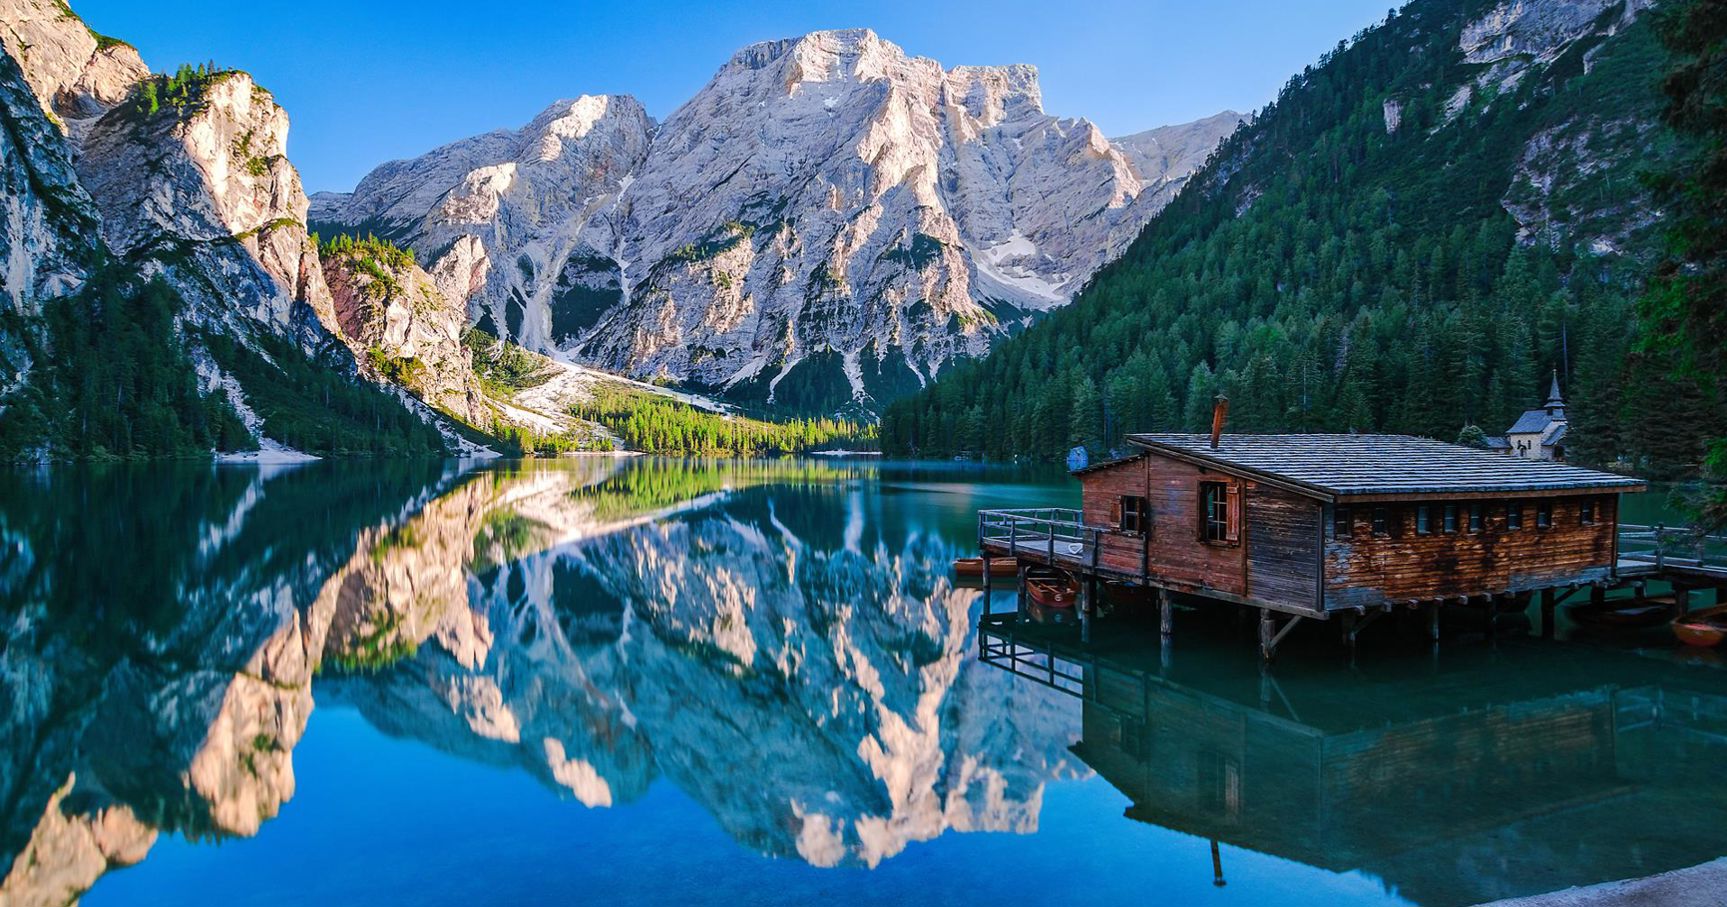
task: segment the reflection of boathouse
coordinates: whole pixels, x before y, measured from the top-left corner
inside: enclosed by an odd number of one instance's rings
[[[1039,642],[1039,628],[984,627],[983,659],[1082,696],[1083,735],[1073,752],[1131,799],[1128,818],[1335,871],[1362,870],[1423,905],[1470,903],[1670,870],[1714,859],[1727,851],[1727,780],[1717,771],[1727,753],[1727,697],[1719,670],[1673,668],[1642,658],[1535,640],[1520,643],[1513,659],[1487,651],[1450,654],[1441,666],[1381,664],[1365,678],[1330,669],[1262,675],[1240,657],[1184,650],[1162,671]]]

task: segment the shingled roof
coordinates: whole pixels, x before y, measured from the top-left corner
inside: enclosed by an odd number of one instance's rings
[[[1403,435],[1293,434],[1276,435],[1226,434],[1217,449],[1212,449],[1207,434],[1136,434],[1128,440],[1151,451],[1225,471],[1263,477],[1322,499],[1364,496],[1572,491],[1638,491],[1646,487],[1642,480],[1545,461],[1509,457],[1501,453]]]

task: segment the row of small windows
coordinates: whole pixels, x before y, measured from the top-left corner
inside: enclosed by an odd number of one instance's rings
[[[1485,529],[1490,505],[1484,502],[1414,504],[1414,531],[1419,535],[1469,533],[1479,533]],[[1372,532],[1377,535],[1394,535],[1404,526],[1401,516],[1406,507],[1383,505],[1368,508]],[[1524,530],[1526,505],[1520,501],[1501,506],[1493,505],[1508,532]],[[1355,514],[1351,508],[1339,506],[1334,511],[1334,533],[1339,536],[1349,536],[1355,532]],[[1533,505],[1535,529],[1551,529],[1554,524],[1554,509],[1551,501],[1538,501]],[[1585,500],[1579,503],[1577,512],[1579,525],[1589,526],[1596,523],[1599,508],[1594,500]]]

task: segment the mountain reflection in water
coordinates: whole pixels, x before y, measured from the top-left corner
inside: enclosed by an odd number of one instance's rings
[[[875,863],[947,830],[1034,831],[1043,782],[1067,772],[1078,718],[1057,696],[984,669],[968,657],[970,616],[980,593],[951,584],[952,541],[872,506],[873,466],[587,459],[471,471],[402,465],[0,474],[0,598],[8,626],[0,668],[8,691],[0,782],[0,901],[61,904],[90,887],[107,869],[144,860],[160,829],[196,839],[254,835],[295,793],[292,753],[317,700],[351,704],[379,728],[474,760],[518,766],[589,807],[629,803],[663,775],[703,805],[734,838],[752,849],[824,866]],[[727,765],[774,766],[771,772],[725,771]]]
[[[208,855],[210,841],[256,838],[271,866],[313,863],[304,835],[345,842],[358,813],[319,813],[316,787],[343,787],[329,767],[306,775],[296,803],[295,759],[325,719],[337,763],[390,759],[383,741],[409,741],[461,767],[498,766],[565,811],[637,823],[632,842],[563,862],[638,867],[610,879],[639,900],[956,899],[995,885],[1035,902],[1065,894],[1073,880],[1105,901],[1136,900],[1152,889],[1252,903],[1459,903],[1672,868],[1727,852],[1727,786],[1713,780],[1727,748],[1725,672],[1568,644],[1514,641],[1346,670],[1332,649],[1263,677],[1240,640],[1182,636],[1170,665],[1133,648],[1125,614],[1102,625],[1083,701],[977,659],[982,592],[953,584],[950,561],[973,548],[975,508],[1066,495],[1065,485],[1011,485],[956,468],[794,461],[720,462],[588,458],[464,469],[452,464],[319,464],[283,470],[197,466],[0,473],[0,868],[0,905],[64,904],[93,887],[92,902],[242,900],[233,879],[205,888],[149,870],[190,849],[240,867],[242,853]],[[299,870],[352,900],[365,878],[417,878],[418,889],[384,888],[385,899],[506,902],[544,897],[506,859],[552,833],[543,818],[472,830],[481,875],[459,879],[406,843],[415,822],[450,830],[465,790],[408,787],[415,806],[359,804],[396,843]],[[710,819],[725,847],[679,851],[702,836],[667,802],[666,790]],[[1024,640],[1069,645],[1072,632],[1010,627]],[[696,877],[642,875],[683,858],[706,867]],[[1231,885],[1214,889],[1205,849],[1214,840]],[[299,890],[247,892],[263,903],[299,903]],[[374,740],[341,736],[350,722]]]

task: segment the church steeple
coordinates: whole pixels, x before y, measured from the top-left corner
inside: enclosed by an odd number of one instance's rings
[[[1562,396],[1556,368],[1553,372],[1548,399],[1545,404],[1548,414],[1556,419],[1565,419],[1565,403]]]

